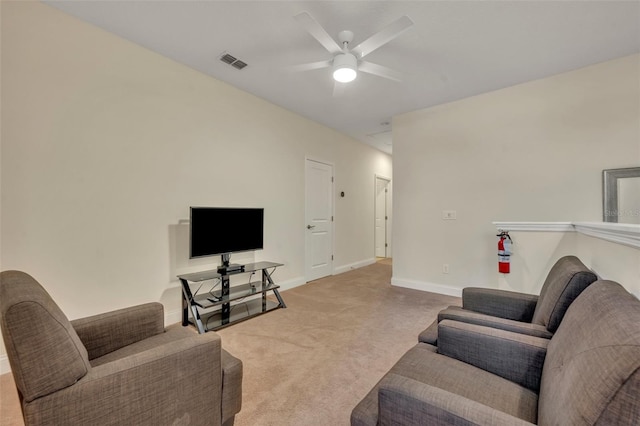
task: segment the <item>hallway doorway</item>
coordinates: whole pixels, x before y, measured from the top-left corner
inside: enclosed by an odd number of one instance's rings
[[[390,258],[391,256],[391,192],[391,179],[376,175],[375,180],[375,256],[378,258]]]

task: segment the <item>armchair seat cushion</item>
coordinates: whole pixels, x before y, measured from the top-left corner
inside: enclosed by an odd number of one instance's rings
[[[352,413],[351,420],[352,426],[359,425],[376,425],[378,418],[378,394],[380,387],[389,376],[401,376],[459,396],[531,423],[536,423],[538,397],[536,393],[508,380],[476,367],[438,353],[436,347],[422,343],[418,343],[403,356],[355,408]]]

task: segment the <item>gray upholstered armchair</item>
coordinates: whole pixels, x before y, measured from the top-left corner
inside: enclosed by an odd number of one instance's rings
[[[575,256],[566,256],[559,259],[550,270],[542,287],[540,296],[522,293],[493,289],[470,287],[463,289],[462,307],[451,306],[439,313],[436,321],[419,335],[418,341],[435,345],[438,337],[437,331],[439,322],[445,319],[491,327],[523,334],[549,339],[557,329],[568,307],[584,289],[597,280],[597,275],[590,270]]]
[[[135,425],[231,425],[241,406],[242,363],[222,349],[220,336],[212,332],[201,335],[178,325],[164,328],[163,306],[158,303],[150,303],[73,321],[69,321],[50,296],[38,282],[26,273],[17,271],[5,271],[0,274],[0,307],[2,334],[18,391],[25,425]]]

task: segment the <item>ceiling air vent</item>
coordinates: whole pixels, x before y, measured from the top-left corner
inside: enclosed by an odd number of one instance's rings
[[[247,63],[246,63],[227,53],[223,53],[221,57],[220,56],[220,60],[230,65],[239,70],[240,70],[247,66]]]
[[[234,67],[240,70],[247,66],[248,65],[244,62],[239,60],[236,60],[235,62],[231,64]]]

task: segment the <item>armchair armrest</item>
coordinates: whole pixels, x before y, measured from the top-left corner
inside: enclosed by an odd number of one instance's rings
[[[379,408],[379,425],[443,425],[460,424],[510,426],[532,425],[521,419],[461,396],[415,380],[394,374],[389,374],[381,381],[378,394]]]
[[[512,320],[527,322],[531,322],[536,306],[538,300],[538,296],[529,294],[493,289],[471,287],[463,288],[462,301],[464,309]]]
[[[439,312],[438,317],[438,322],[447,319],[462,322],[490,327],[532,336],[550,339],[554,334],[549,332],[545,326],[508,319],[484,314],[468,310],[455,306],[451,306]]]
[[[243,367],[242,361],[229,354],[226,350],[222,349],[221,368],[222,366],[222,421],[223,425],[237,414],[241,410],[242,400],[242,389]]]
[[[71,321],[72,325],[88,352],[89,360],[97,358],[120,348],[160,333],[164,332],[164,311],[161,303],[148,303]]]
[[[549,340],[498,329],[444,319],[438,326],[438,352],[490,372],[539,393],[543,365]]]
[[[189,424],[201,422],[221,425],[221,339],[215,332],[202,335],[195,335],[158,345],[146,350],[92,368],[90,372],[72,386],[33,401],[25,407],[25,424],[45,424],[93,424],[110,425],[133,424]]]

